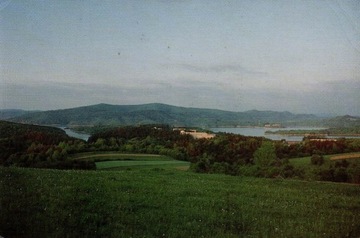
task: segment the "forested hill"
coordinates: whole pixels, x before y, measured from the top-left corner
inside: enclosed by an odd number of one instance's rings
[[[50,143],[56,141],[53,143],[58,143],[61,141],[69,139],[69,138],[66,134],[62,129],[58,128],[43,126],[23,124],[16,123],[5,121],[0,121],[0,139],[14,138],[29,139],[36,141],[39,141],[43,143]]]
[[[36,112],[12,118],[10,120],[15,122],[40,124],[45,125],[128,125],[151,124],[166,124],[174,126],[218,127],[219,126],[231,126],[262,125],[265,123],[284,123],[311,120],[317,120],[316,116],[308,114],[293,114],[289,112],[259,111],[254,110],[243,112],[235,112],[211,109],[178,107],[164,104],[152,103],[154,104],[132,105],[117,105],[101,104],[67,109]]]
[[[28,111],[17,109],[0,109],[0,120],[3,120],[7,119],[24,115],[28,113],[35,112],[33,111]]]
[[[343,116],[340,116],[328,119],[323,120],[323,124],[328,127],[336,128],[341,127],[341,128],[350,127],[360,127],[360,117],[350,116],[351,115],[347,115]]]

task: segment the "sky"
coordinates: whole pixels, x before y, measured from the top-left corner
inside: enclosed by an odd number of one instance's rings
[[[228,0],[220,1],[198,0],[112,0],[97,1],[85,0],[0,0],[0,109],[48,110],[68,108],[103,103],[122,105],[152,103],[163,103],[177,106],[220,109],[233,111],[260,110],[287,111],[299,113],[342,115],[360,115],[360,0]]]

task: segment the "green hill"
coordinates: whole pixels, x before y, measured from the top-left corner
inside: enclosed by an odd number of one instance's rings
[[[46,125],[128,125],[151,124],[166,124],[174,126],[216,127],[225,126],[235,126],[262,125],[266,123],[285,123],[308,120],[317,120],[316,116],[308,114],[293,114],[289,112],[259,111],[254,110],[243,112],[235,112],[212,109],[194,108],[179,107],[164,104],[152,103],[154,104],[132,105],[117,105],[101,104],[67,109],[36,112],[27,114],[9,119],[12,121],[24,123],[32,123]]]

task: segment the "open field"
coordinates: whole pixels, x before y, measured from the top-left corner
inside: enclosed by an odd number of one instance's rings
[[[151,168],[155,167],[159,168],[168,167],[182,167],[186,166],[189,167],[190,162],[172,160],[174,161],[154,161],[148,160],[146,161],[111,161],[97,162],[96,164],[96,168],[99,169],[120,169],[136,167]]]
[[[131,154],[112,152],[91,152],[89,153],[83,153],[72,155],[71,159],[82,160],[94,160],[96,163],[96,168],[99,170],[118,170],[136,168],[134,169],[145,168],[151,169],[156,168],[176,168],[182,170],[188,170],[190,163],[185,161],[181,161],[175,160],[170,157],[162,155],[150,154]]]
[[[132,154],[116,152],[88,152],[84,153],[80,153],[72,155],[71,156],[70,158],[78,160],[86,160],[88,159],[93,160],[96,162],[100,161],[121,160],[137,160],[142,161],[147,160],[166,161],[173,160],[172,158],[167,156],[154,154],[140,154],[132,153]]]
[[[360,186],[345,184],[252,178],[210,174],[196,174],[191,172],[181,171],[172,168],[138,169],[115,171],[68,171],[13,168],[0,168],[0,235],[6,237],[20,236],[27,237],[360,237]]]

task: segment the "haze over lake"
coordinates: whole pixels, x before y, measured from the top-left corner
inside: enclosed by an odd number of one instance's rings
[[[91,135],[83,133],[78,133],[68,128],[64,127],[60,127],[61,129],[65,131],[68,136],[80,139],[87,141],[88,139]]]
[[[304,136],[293,136],[281,135],[269,134],[265,134],[266,131],[289,130],[320,130],[325,129],[327,128],[319,127],[298,127],[276,128],[254,127],[237,127],[233,128],[211,128],[212,131],[217,132],[223,132],[236,134],[240,134],[246,136],[251,136],[264,137],[273,140],[281,140],[285,139],[287,141],[302,141],[303,137]]]
[[[210,128],[210,130],[216,133],[219,132],[238,134],[246,136],[251,136],[264,137],[273,140],[299,141],[303,141],[303,136],[293,136],[285,135],[269,134],[265,134],[266,131],[289,130],[322,130],[327,128],[321,127],[298,127],[276,128],[254,127],[227,127],[225,128]],[[68,128],[61,127],[66,133],[69,136],[87,141],[91,135],[84,133],[78,133]],[[327,138],[359,138],[352,136],[327,136]]]

